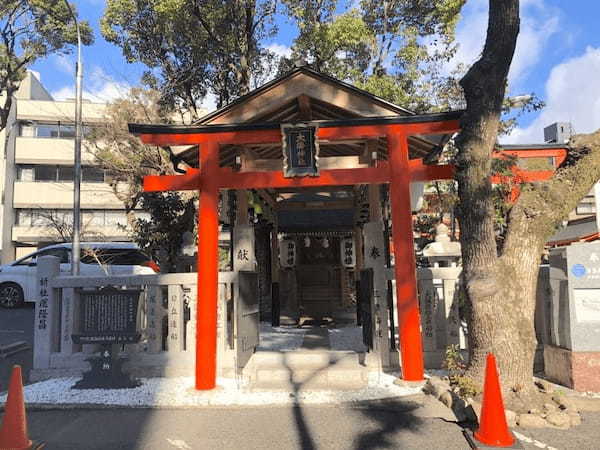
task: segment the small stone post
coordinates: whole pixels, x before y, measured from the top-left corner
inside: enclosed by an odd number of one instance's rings
[[[37,300],[35,307],[34,328],[34,346],[33,365],[34,369],[45,369],[50,368],[50,358],[52,352],[58,352],[59,338],[60,331],[58,321],[59,320],[58,289],[51,289],[50,284],[51,280],[59,275],[60,271],[60,258],[52,256],[44,256],[37,260],[36,292]]]

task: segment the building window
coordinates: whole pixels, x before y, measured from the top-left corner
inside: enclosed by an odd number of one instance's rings
[[[21,165],[17,167],[17,179],[20,181],[34,181],[34,170],[33,166],[27,166]]]
[[[40,165],[17,165],[17,181],[24,181],[51,182],[73,182],[74,168],[70,166]],[[82,176],[81,181],[85,183],[104,183],[106,178],[106,171],[101,168],[89,166],[82,166]]]
[[[106,219],[105,226],[111,226],[115,227],[119,225],[123,226],[127,225],[127,218],[125,212],[121,211],[106,211]]]
[[[15,210],[15,225],[24,227],[35,226],[39,227],[51,225],[53,221],[57,223],[67,223],[71,224],[73,221],[73,211],[70,209],[19,209]],[[127,216],[124,210],[106,210],[84,209],[81,212],[81,223],[83,227],[116,227],[119,225],[127,226]],[[147,214],[147,212],[136,212],[136,216]]]
[[[576,208],[576,214],[580,215],[591,214],[595,214],[596,212],[596,207],[595,203],[580,203]]]
[[[100,168],[87,166],[82,168],[82,182],[88,182],[103,183],[105,180],[105,170]]]
[[[23,122],[19,124],[19,137],[54,138],[70,139],[75,137],[76,129],[75,125],[71,123],[47,123]],[[84,137],[88,135],[91,129],[90,125],[84,125],[82,128],[82,134]]]
[[[34,166],[34,181],[57,181],[57,166]]]
[[[73,181],[74,173],[74,167],[68,166],[58,166],[58,181],[72,182]]]

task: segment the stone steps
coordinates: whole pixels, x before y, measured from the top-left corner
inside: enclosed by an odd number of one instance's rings
[[[249,379],[251,388],[258,390],[266,389],[291,391],[304,390],[354,390],[366,387],[368,380],[369,369],[365,364],[365,354],[360,354],[353,352],[313,350],[313,351],[273,352],[257,352],[253,357],[244,371],[244,375]]]

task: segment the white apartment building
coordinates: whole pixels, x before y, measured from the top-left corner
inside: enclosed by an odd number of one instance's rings
[[[22,83],[13,103],[7,128],[0,133],[1,210],[0,214],[1,254],[2,263],[7,263],[48,243],[62,241],[56,227],[48,218],[56,217],[55,223],[71,221],[73,216],[73,197],[74,121],[75,101],[55,101],[31,71]],[[122,202],[113,194],[110,186],[106,183],[107,175],[103,169],[94,166],[93,156],[82,146],[81,220],[82,226],[82,240],[87,240],[127,241],[127,234],[117,225],[127,223]],[[103,120],[104,104],[83,102],[82,115],[85,128]]]

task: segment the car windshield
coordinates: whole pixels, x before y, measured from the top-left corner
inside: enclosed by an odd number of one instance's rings
[[[88,264],[124,265],[140,265],[149,261],[149,258],[140,251],[136,249],[118,248],[88,248],[81,248],[81,263]]]

